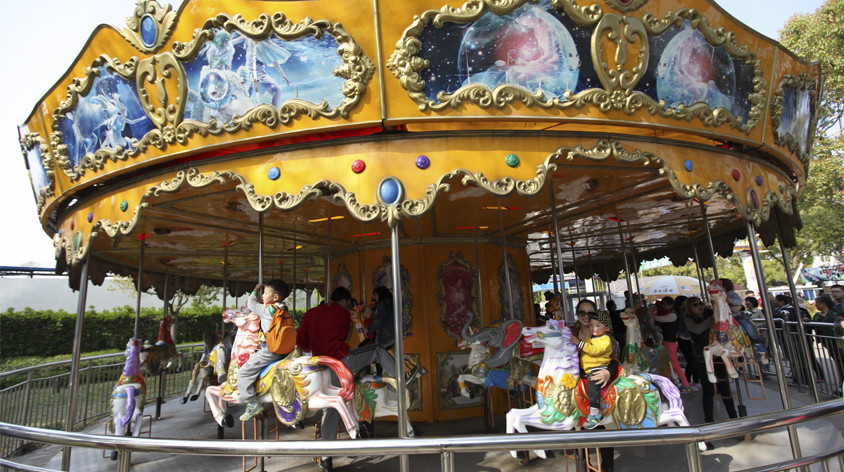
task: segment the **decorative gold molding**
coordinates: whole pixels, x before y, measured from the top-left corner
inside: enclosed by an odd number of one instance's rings
[[[21,138],[20,143],[21,149],[25,157],[28,158],[27,154],[32,149],[37,146],[41,155],[41,163],[49,182],[48,186],[38,189],[34,189],[36,193],[36,198],[37,212],[40,213],[47,200],[55,196],[56,180],[55,166],[49,148],[39,133],[27,133]]]
[[[154,0],[138,0],[135,8],[133,17],[126,18],[127,27],[120,32],[126,41],[143,53],[155,53],[171,36],[176,24],[176,12],[172,10],[172,6],[168,4],[162,7]],[[155,28],[155,35],[151,44],[147,45],[144,40],[141,31],[145,18],[149,18]]]
[[[355,193],[347,190],[339,183],[323,180],[302,187],[297,194],[278,192],[272,195],[260,195],[246,178],[232,171],[215,172],[205,175],[195,168],[180,171],[173,177],[149,188],[140,199],[130,220],[115,222],[101,220],[95,223],[86,247],[73,250],[70,242],[73,236],[53,236],[58,256],[63,246],[67,249],[66,256],[71,264],[83,258],[92,238],[101,230],[114,239],[132,232],[139,219],[141,211],[149,205],[149,200],[163,193],[175,193],[186,185],[195,188],[201,188],[216,184],[235,183],[237,190],[243,192],[249,204],[255,211],[264,212],[274,207],[280,210],[293,210],[312,198],[329,197],[344,204],[352,216],[365,223],[379,219],[395,226],[400,219],[418,217],[432,208],[438,196],[451,188],[447,181],[460,178],[463,185],[474,185],[493,195],[505,197],[515,192],[522,196],[536,196],[543,188],[550,172],[558,170],[558,161],[581,159],[596,162],[606,161],[611,158],[623,163],[656,166],[680,197],[687,199],[711,200],[716,193],[720,194],[735,207],[741,217],[757,225],[768,219],[771,207],[775,205],[786,214],[793,214],[792,201],[798,197],[796,189],[792,184],[782,190],[782,195],[769,191],[759,197],[759,208],[753,208],[742,203],[750,200],[749,194],[742,200],[727,182],[719,180],[705,184],[681,184],[674,171],[657,155],[637,149],[627,150],[621,142],[600,138],[592,148],[563,146],[553,151],[537,166],[534,178],[518,180],[508,176],[492,181],[482,173],[460,168],[444,174],[435,182],[427,186],[426,194],[421,199],[404,199],[389,207],[381,203],[360,204]]]
[[[605,0],[608,5],[613,8],[619,11],[626,12],[634,11],[642,6],[650,0],[628,0],[626,3],[621,0]]]
[[[50,138],[56,153],[55,157],[59,168],[75,181],[82,177],[86,169],[95,171],[102,170],[108,161],[125,160],[145,152],[149,145],[161,150],[177,143],[185,146],[193,136],[213,136],[247,130],[259,123],[271,129],[280,125],[289,125],[299,117],[335,119],[348,117],[352,110],[360,101],[374,74],[375,67],[371,60],[364,55],[361,48],[339,23],[305,18],[296,24],[280,13],[264,14],[250,23],[239,15],[232,17],[222,14],[207,21],[188,43],[175,42],[172,46],[173,52],[167,52],[143,59],[132,57],[124,64],[105,55],[99,57],[86,69],[83,77],[74,79],[68,89],[68,95],[53,115],[53,128]],[[213,28],[236,31],[254,40],[268,39],[273,34],[286,41],[298,39],[310,35],[318,38],[327,33],[334,37],[338,44],[338,53],[342,59],[342,66],[334,69],[334,75],[346,79],[342,91],[344,98],[336,108],[331,109],[327,101],[315,104],[299,99],[286,100],[277,110],[270,104],[257,105],[241,116],[236,116],[230,123],[221,123],[212,118],[209,122],[182,119],[189,91],[183,63],[194,59],[207,41],[213,39]],[[135,84],[141,104],[156,127],[140,139],[133,140],[131,149],[99,149],[82,157],[79,165],[72,166],[59,126],[59,121],[76,108],[80,96],[86,96],[91,90],[94,79],[100,75],[100,66]],[[175,78],[178,96],[169,98],[165,82]],[[155,97],[150,97],[145,84],[154,84]],[[156,4],[151,0],[145,0],[143,9]],[[142,9],[140,1],[136,13]]]
[[[817,106],[817,98],[816,94],[810,94],[815,90],[816,84],[815,80],[806,73],[802,73],[797,76],[789,74],[785,74],[778,84],[771,99],[771,120],[775,144],[780,146],[787,147],[790,152],[796,155],[805,168],[808,169],[810,156],[807,148],[800,149],[800,144],[796,136],[790,133],[780,134],[778,130],[784,110],[785,87],[789,87],[797,91],[809,91],[811,99],[811,111],[813,117]],[[813,136],[807,136],[808,140]],[[811,126],[808,132],[811,133]]]
[[[452,93],[439,92],[434,100],[428,99],[425,93],[426,84],[419,74],[430,66],[430,62],[418,56],[423,47],[419,36],[428,25],[440,28],[446,22],[465,24],[475,21],[488,11],[497,15],[507,14],[529,2],[525,0],[496,1],[492,0],[470,0],[460,8],[443,7],[439,10],[430,10],[418,15],[404,31],[386,65],[421,110],[441,111],[449,108],[456,109],[468,102],[485,109],[492,107],[501,109],[516,102],[530,108],[580,109],[588,105],[596,106],[601,111],[619,110],[631,115],[642,109],[653,115],[688,121],[699,119],[704,125],[716,127],[725,124],[749,134],[761,118],[765,108],[766,83],[759,58],[745,46],[738,45],[733,32],[729,32],[724,28],[713,29],[705,18],[695,9],[670,10],[662,19],[647,13],[638,18],[603,12],[597,4],[582,8],[575,0],[553,0],[552,5],[579,24],[585,26],[598,25],[592,35],[592,58],[604,89],[589,89],[578,92],[565,91],[562,99],[558,97],[547,99],[542,91],[531,92],[517,85],[503,84],[491,90],[485,84],[468,84]],[[649,45],[648,37],[664,33],[671,26],[680,26],[687,20],[714,48],[722,45],[731,57],[752,65],[754,70],[753,89],[748,98],[751,105],[745,122],[730,111],[722,107],[712,108],[704,102],[669,107],[634,89],[647,69]],[[601,36],[608,33],[610,41],[616,41],[615,64],[607,64],[602,61]],[[636,53],[638,60],[632,70],[622,70],[629,46],[635,45],[639,41],[641,46]]]

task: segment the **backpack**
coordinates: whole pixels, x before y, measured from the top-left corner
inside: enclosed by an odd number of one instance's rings
[[[291,352],[295,348],[297,335],[294,325],[293,319],[290,315],[285,305],[271,305],[266,308],[273,316],[269,329],[265,336],[265,341],[268,349],[272,352],[278,354],[285,355]]]

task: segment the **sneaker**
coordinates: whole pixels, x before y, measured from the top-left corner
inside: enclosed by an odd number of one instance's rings
[[[680,386],[679,389],[680,393],[690,393],[694,391],[691,387],[687,386]]]
[[[420,365],[415,365],[410,371],[406,373],[406,379],[405,384],[408,385],[414,380],[420,369]]]
[[[247,404],[246,411],[239,417],[240,421],[244,422],[249,420],[261,413],[264,409],[264,405],[254,401],[252,401]]]
[[[600,414],[596,415],[589,414],[587,417],[585,422],[583,426],[585,429],[590,430],[595,428],[601,424],[603,418]]]
[[[333,462],[331,457],[317,457],[314,459],[321,471],[326,472],[334,471],[332,462]]]
[[[692,392],[699,392],[701,389],[702,388],[700,384],[698,383],[690,385],[690,388]]]

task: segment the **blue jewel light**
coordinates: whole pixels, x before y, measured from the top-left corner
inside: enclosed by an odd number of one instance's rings
[[[383,202],[388,205],[392,205],[398,202],[401,192],[401,188],[399,182],[394,178],[386,178],[381,183],[379,189],[379,194]]]
[[[274,167],[270,168],[268,172],[268,178],[273,181],[277,180],[280,176],[280,172],[279,168],[274,166]]]
[[[151,47],[155,44],[157,36],[157,25],[153,18],[149,15],[145,15],[141,20],[140,33],[141,38],[145,46]]]

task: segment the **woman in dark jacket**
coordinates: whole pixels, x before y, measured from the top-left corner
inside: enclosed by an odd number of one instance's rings
[[[393,302],[392,294],[388,288],[380,285],[373,290],[373,295],[376,305],[374,319],[367,329],[369,333],[375,335],[375,341],[377,345],[385,349],[390,349],[395,342],[395,330]]]

